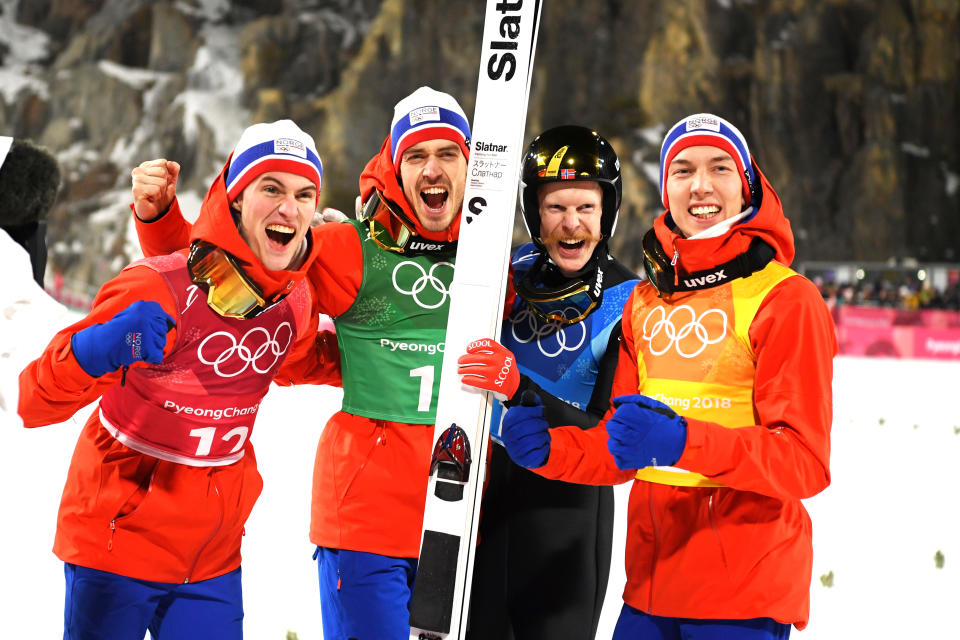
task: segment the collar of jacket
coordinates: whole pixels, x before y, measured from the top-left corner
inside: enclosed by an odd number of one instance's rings
[[[310,227],[307,234],[308,252],[299,269],[273,271],[266,269],[240,235],[232,216],[226,191],[225,175],[229,160],[211,186],[202,203],[200,213],[192,228],[190,240],[203,240],[219,247],[233,255],[242,267],[246,275],[259,286],[265,298],[271,302],[290,292],[298,282],[304,278],[310,265],[319,253],[319,243],[316,238],[317,228]]]
[[[423,239],[441,242],[453,242],[458,239],[462,212],[458,211],[451,225],[446,229],[436,232],[425,230],[407,200],[402,187],[399,182],[390,151],[390,141],[388,137],[381,146],[380,152],[369,161],[361,174],[359,183],[361,197],[361,201],[366,202],[374,191],[378,190],[384,198],[391,203],[405,215],[408,223],[412,225],[415,233]]]
[[[734,224],[728,232],[717,237],[694,240],[683,238],[677,231],[668,211],[664,211],[654,222],[654,230],[667,256],[676,256],[680,273],[691,273],[711,268],[728,261],[747,251],[753,239],[759,236],[776,251],[775,260],[786,266],[792,262],[795,252],[794,240],[789,220],[784,215],[780,199],[755,162],[754,169],[761,183],[763,193],[760,208],[754,216],[745,222]]]

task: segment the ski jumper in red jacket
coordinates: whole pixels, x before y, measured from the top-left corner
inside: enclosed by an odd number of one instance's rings
[[[395,160],[402,155],[389,136],[365,168],[359,180],[361,199],[368,207],[364,220],[322,225],[316,235],[318,254],[307,275],[315,291],[316,311],[334,318],[342,361],[344,396],[343,407],[328,420],[319,440],[314,471],[310,541],[324,549],[355,552],[405,560],[407,567],[413,567],[418,556],[433,440],[443,343],[460,219],[459,209],[446,229],[430,232],[420,222],[401,185]],[[322,590],[325,635],[341,632],[328,629],[334,618],[345,617],[347,626],[378,617],[385,609],[393,630],[406,624],[408,594],[403,593],[384,604],[370,601],[364,610],[353,611],[347,604],[336,617],[328,609],[329,599]],[[160,253],[183,245],[187,226],[175,209],[152,224],[137,223],[144,254]],[[435,140],[456,140],[466,158],[466,139],[455,127],[442,132],[427,126],[414,132],[418,137],[406,144]],[[420,290],[414,285],[419,273],[435,276],[434,284]],[[441,97],[440,105],[453,103],[452,97]],[[344,575],[344,589],[352,576]]]
[[[226,167],[207,193],[191,238],[229,253],[270,304],[248,319],[221,316],[206,303],[206,286],[190,280],[186,251],[147,259],[132,264],[101,288],[88,316],[58,333],[41,356],[21,372],[19,412],[27,428],[61,422],[97,398],[101,400],[82,430],[71,463],[59,511],[54,551],[67,565],[68,584],[73,567],[154,583],[180,585],[212,580],[239,569],[242,529],[263,486],[250,438],[260,403],[272,380],[339,384],[339,361],[332,334],[319,333],[306,273],[320,248],[308,229],[303,240],[304,256],[297,270],[268,271],[238,232],[231,214],[224,178]],[[135,302],[152,300],[173,320],[159,365],[141,361],[94,378],[85,371],[71,349],[71,337],[94,325],[106,323]],[[91,611],[81,612],[83,626],[102,624],[97,631],[115,628],[106,604],[100,624]],[[75,633],[69,612],[72,593],[68,588],[66,630]],[[234,637],[235,623],[229,632],[218,630],[222,637]]]
[[[837,348],[832,320],[815,285],[788,268],[794,253],[793,236],[776,193],[754,165],[762,190],[762,204],[753,216],[712,239],[686,239],[676,231],[668,210],[654,222],[655,241],[681,275],[710,270],[747,252],[755,238],[761,239],[776,253],[766,266],[743,277],[720,279],[712,286],[660,296],[649,280],[639,284],[624,307],[622,344],[611,397],[641,393],[665,404],[686,419],[687,437],[682,456],[673,467],[619,470],[609,450],[606,424],[614,410],[592,431],[568,427],[552,429],[548,461],[535,472],[547,477],[579,483],[610,484],[633,480],[629,503],[625,560],[627,581],[623,597],[626,605],[657,617],[740,620],[764,617],[802,629],[808,622],[812,558],[811,521],[801,502],[829,485],[829,438],[832,416],[832,360]]]

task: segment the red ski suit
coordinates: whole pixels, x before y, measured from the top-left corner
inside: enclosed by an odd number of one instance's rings
[[[761,173],[763,203],[756,215],[717,238],[687,240],[669,228],[667,211],[654,222],[656,236],[668,256],[677,255],[680,274],[711,269],[746,251],[753,237],[760,237],[776,250],[776,257],[767,267],[748,277],[722,280],[712,287],[659,298],[649,281],[639,284],[624,307],[621,349],[611,397],[641,392],[668,404],[687,420],[687,444],[674,469],[619,470],[607,448],[606,424],[613,410],[592,430],[564,427],[551,430],[551,450],[547,463],[535,472],[550,478],[589,484],[615,484],[634,479],[629,501],[625,559],[627,580],[623,598],[633,608],[658,616],[711,619],[771,618],[801,629],[807,624],[812,563],[811,521],[801,502],[829,485],[829,439],[832,417],[832,361],[837,349],[832,319],[815,285],[786,268],[794,256],[793,236],[778,197]]]
[[[366,552],[395,557],[418,557],[430,461],[433,448],[434,425],[405,423],[359,416],[339,410],[330,418],[319,440],[314,472],[310,540],[318,546]],[[325,224],[316,233],[317,258],[310,267],[308,277],[315,291],[317,312],[337,318],[355,303],[364,277],[361,243],[355,229],[349,224]],[[388,138],[377,155],[371,159],[360,177],[360,192],[365,202],[376,190],[415,223],[417,218],[407,202],[393,165]],[[153,223],[136,222],[145,255],[161,254],[185,245],[189,227],[175,209]],[[458,238],[460,219],[459,212],[450,227],[440,232],[429,232],[416,223],[416,233],[427,240],[452,241]],[[396,224],[383,206],[377,218],[387,226]],[[371,382],[370,393],[376,393],[376,384]]]
[[[220,576],[237,568],[241,562],[240,549],[244,524],[262,488],[252,444],[246,439],[241,460],[224,466],[191,466],[153,457],[127,447],[108,432],[101,420],[101,412],[95,409],[82,430],[71,463],[59,511],[54,551],[62,561],[134,578],[171,583],[193,582]],[[155,300],[178,324],[169,334],[164,352],[165,360],[173,354],[180,336],[187,337],[198,328],[183,325],[181,312],[167,280],[153,267],[135,264],[101,287],[89,316],[57,333],[42,355],[21,372],[19,413],[28,428],[61,422],[121,382],[121,370],[95,378],[83,372],[70,350],[71,335],[87,327],[107,321],[136,300]],[[211,242],[235,255],[269,300],[283,291],[297,291],[320,247],[315,238],[303,267],[296,271],[266,271],[240,236],[229,212],[222,173],[207,194],[191,237]],[[317,330],[317,316],[310,314],[309,287],[301,288],[300,303],[290,303],[301,339],[292,343],[274,379],[280,383],[303,382],[338,384],[340,375],[335,337]],[[140,361],[130,367],[130,376],[154,366]],[[164,393],[176,397],[177,385],[166,385]]]

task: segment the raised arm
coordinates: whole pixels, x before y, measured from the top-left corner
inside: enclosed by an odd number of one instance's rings
[[[178,163],[164,159],[156,159],[142,163],[131,172],[133,201],[132,207],[137,234],[144,255],[148,257],[167,254],[187,247],[190,239],[191,225],[183,217],[176,199],[176,189],[180,168]]]

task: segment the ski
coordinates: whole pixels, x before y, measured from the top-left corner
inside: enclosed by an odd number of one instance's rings
[[[542,4],[541,0],[487,0],[470,154],[444,350],[435,431],[435,445],[426,502],[417,577],[411,605],[410,640],[459,640],[465,636],[488,437],[492,395],[465,390],[457,375],[457,360],[472,340],[498,337],[502,319],[531,75]]]

